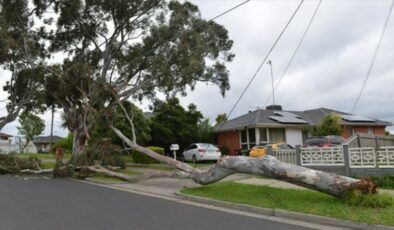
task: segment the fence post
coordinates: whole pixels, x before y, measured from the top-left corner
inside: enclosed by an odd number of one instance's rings
[[[301,145],[296,145],[296,164],[300,166],[301,166]]]
[[[348,145],[347,145],[343,145],[343,152],[344,162],[345,172],[345,176],[351,176],[350,165],[349,147]]]
[[[274,156],[273,152],[272,147],[271,145],[267,145],[267,155]]]

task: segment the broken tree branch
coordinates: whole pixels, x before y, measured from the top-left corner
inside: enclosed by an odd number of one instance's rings
[[[243,173],[261,176],[267,176],[282,180],[331,195],[341,197],[350,191],[357,190],[363,193],[368,193],[372,194],[376,193],[376,186],[372,183],[364,183],[364,181],[343,176],[307,168],[300,166],[285,163],[278,160],[272,156],[268,156],[256,158],[241,156],[229,156],[222,158],[208,170],[202,170],[196,169],[185,163],[161,155],[140,146],[134,143],[124,135],[120,130],[115,127],[111,126],[111,129],[128,145],[132,148],[153,158],[161,162],[170,165],[184,172],[182,174],[189,174],[189,178],[200,184],[209,184],[214,183],[234,173]]]

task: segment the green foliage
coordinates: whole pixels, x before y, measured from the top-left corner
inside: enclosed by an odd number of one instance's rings
[[[337,135],[341,135],[342,129],[341,124],[340,126],[341,116],[336,113],[332,112],[324,116],[321,120],[319,125],[315,127],[311,127],[311,132],[313,136],[318,136]]]
[[[144,154],[137,151],[133,151],[132,154],[133,161],[136,163],[146,164],[150,164],[159,163],[158,161]],[[148,146],[147,148],[161,155],[164,155],[164,148],[153,146]]]
[[[149,119],[145,118],[143,111],[131,102],[126,101],[121,103],[129,115],[133,122],[136,138],[137,143],[141,145],[146,145],[151,138],[150,133],[150,123]],[[125,114],[121,107],[117,106],[114,114],[112,114],[113,125],[122,131],[123,134],[130,138],[133,136],[132,127]],[[112,143],[117,145],[122,146],[122,140],[110,130],[105,122],[98,122],[92,132],[92,138],[95,139],[108,138]]]
[[[87,139],[86,132],[90,134],[95,124],[101,123],[105,126],[116,123],[115,111],[119,101],[126,101],[131,98],[141,100],[145,98],[153,99],[158,92],[171,96],[180,93],[184,96],[189,88],[193,90],[198,82],[212,83],[218,87],[223,95],[230,88],[226,64],[232,60],[234,56],[230,51],[233,43],[229,38],[227,30],[221,25],[201,18],[198,7],[189,2],[146,0],[122,1],[80,1],[69,0],[65,1],[55,1],[50,4],[46,1],[2,1],[0,7],[0,64],[4,64],[9,70],[26,68],[35,71],[34,88],[43,91],[41,104],[61,106],[65,114],[65,119],[69,130],[73,131],[76,139],[82,146]],[[63,60],[53,63],[53,56],[60,53],[68,56]],[[141,138],[147,140],[142,134]],[[22,87],[25,92],[27,87]]]
[[[24,136],[26,142],[22,149],[22,153],[27,146],[30,141],[33,141],[34,137],[39,135],[43,132],[45,128],[45,124],[43,120],[39,117],[29,112],[24,112],[19,115],[19,122],[20,126],[17,127],[18,132],[19,134]]]
[[[392,189],[394,189],[394,176],[392,175],[386,175],[382,176],[373,176],[366,178],[368,179],[375,183],[379,188]]]
[[[122,156],[123,155],[123,151],[122,150],[119,146],[111,144],[107,142],[96,142],[98,143],[90,144],[86,150],[86,159],[87,163],[86,164],[90,165],[99,164],[103,166],[117,166],[123,168],[125,168],[125,161]]]
[[[225,113],[220,113],[222,114],[218,114],[215,120],[216,121],[216,125],[217,125],[228,120],[227,114]]]
[[[151,132],[152,140],[148,143],[151,145],[160,146],[164,146],[166,152],[169,152],[169,146],[174,143],[179,144],[181,150],[193,142],[211,142],[215,139],[208,119],[202,120],[203,116],[201,112],[197,110],[196,106],[193,104],[189,104],[187,111],[181,106],[177,98],[169,98],[166,102],[158,101],[155,104],[153,112],[154,116],[151,120]]]
[[[60,140],[52,145],[52,152],[55,152],[56,149],[59,148],[59,147],[64,149],[65,151],[65,153],[71,153],[72,149],[73,141],[73,134],[70,132],[69,132],[66,138],[64,138]]]
[[[229,153],[229,148],[224,146],[223,147],[219,147],[220,151],[222,155],[228,155]]]
[[[178,99],[174,97],[175,98],[170,98],[165,102],[157,101],[153,110],[154,117],[151,120],[151,133],[152,139],[149,144],[157,146],[163,146],[168,153],[170,144],[179,144],[181,150],[193,142],[198,141],[198,123],[203,117],[200,111],[199,112],[194,104],[190,104],[187,111],[180,104]]]
[[[39,170],[39,167],[41,167],[41,160],[37,158],[31,157],[30,157],[26,159],[19,158],[14,154],[0,154],[0,175],[3,174],[16,174],[20,173],[21,170],[26,169]]]
[[[348,193],[343,197],[344,202],[351,205],[364,207],[379,208],[385,208],[393,205],[394,204],[394,200],[392,196],[388,194],[362,194],[361,192],[357,191],[353,191]]]
[[[212,127],[208,118],[206,118],[198,123],[197,138],[197,140],[193,142],[213,143],[215,142],[215,137],[214,128]]]

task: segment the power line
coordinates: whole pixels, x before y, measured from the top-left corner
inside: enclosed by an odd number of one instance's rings
[[[251,0],[247,0],[243,2],[225,11],[214,17],[209,20],[210,21],[216,20],[218,18],[230,12],[243,5],[250,1]]]
[[[304,1],[305,0],[301,0],[299,4],[281,32],[270,49],[266,55],[263,60],[258,67],[256,71],[241,94],[232,108],[228,114],[228,116],[226,117],[231,117],[230,116],[248,89],[260,70],[273,50],[276,46],[279,41],[291,22],[297,13]],[[222,127],[224,123],[222,123],[218,130],[220,130]]]
[[[280,85],[281,81],[286,74],[288,70],[300,48],[306,36],[306,35],[310,28],[314,19],[317,14],[318,10],[319,9],[322,2],[322,0],[319,0],[319,2],[316,7],[310,20],[306,28],[291,57],[284,71],[280,77],[277,83],[276,83],[273,91],[275,91],[278,87]],[[263,107],[265,107],[272,97],[273,94],[270,94],[267,98],[265,102]]]
[[[356,107],[357,106],[363,92],[368,80],[373,68],[374,64],[384,36],[385,32],[387,28],[394,4],[394,0],[391,3],[389,11],[385,19],[384,26],[383,24],[383,29],[381,33],[377,44],[370,64],[367,72],[362,86],[355,102],[352,108],[351,113],[353,113]]]

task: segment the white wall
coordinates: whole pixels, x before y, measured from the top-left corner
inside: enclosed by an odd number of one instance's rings
[[[298,129],[296,129],[286,128],[286,142],[291,145],[295,147],[297,145],[302,145],[303,141],[302,140],[302,130]]]

